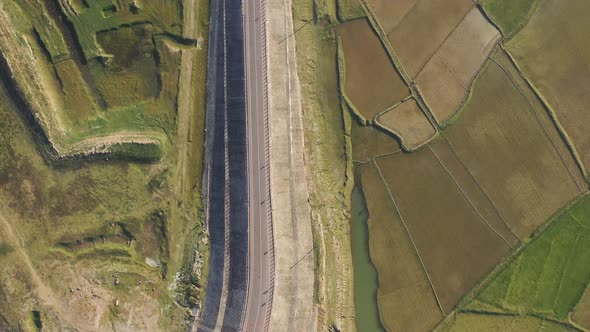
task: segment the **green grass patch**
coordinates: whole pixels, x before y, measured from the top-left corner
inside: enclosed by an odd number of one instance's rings
[[[522,28],[527,22],[536,4],[537,0],[483,0],[482,3],[484,9],[489,16],[500,28],[503,34],[508,37],[512,36]]]
[[[478,296],[477,300],[519,313],[534,314],[545,318],[566,321],[569,315],[581,297],[590,279],[590,228],[586,226],[590,221],[590,196],[586,196],[551,221],[549,226],[522,249],[520,253],[510,262],[486,285]]]

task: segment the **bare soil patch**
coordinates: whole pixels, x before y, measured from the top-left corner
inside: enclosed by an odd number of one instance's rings
[[[383,126],[394,134],[399,137],[402,143],[407,150],[412,150],[422,145],[433,138],[436,134],[436,130],[432,125],[424,113],[420,109],[418,105],[414,99],[408,99],[394,108],[382,114],[377,117],[377,122]]]
[[[409,95],[409,90],[394,67],[384,47],[366,19],[357,19],[338,26],[336,31],[341,41],[345,60],[345,92],[361,114],[368,119],[372,119],[377,115]]]
[[[414,78],[447,37],[460,22],[467,13],[474,5],[471,0],[419,0],[398,26],[388,34],[389,39],[392,45],[409,75]]]

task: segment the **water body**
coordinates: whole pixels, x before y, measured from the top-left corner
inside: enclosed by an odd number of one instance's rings
[[[356,313],[356,326],[358,332],[386,331],[380,322],[377,301],[378,279],[377,272],[370,258],[367,220],[369,215],[362,190],[358,185],[353,188],[351,210],[352,214],[351,221],[351,231],[352,253],[354,273],[354,298]]]

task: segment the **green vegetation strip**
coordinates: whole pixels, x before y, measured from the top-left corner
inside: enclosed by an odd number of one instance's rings
[[[490,283],[486,285],[478,296],[477,300],[510,312],[533,314],[546,319],[553,319],[566,322],[569,314],[573,309],[580,299],[590,280],[590,217],[590,196],[588,194],[565,209],[552,220],[545,229],[529,243],[507,264],[494,276]]]
[[[509,38],[513,36],[521,29],[525,26],[535,9],[538,3],[538,0],[481,0],[480,3],[488,16],[496,23],[505,37]]]

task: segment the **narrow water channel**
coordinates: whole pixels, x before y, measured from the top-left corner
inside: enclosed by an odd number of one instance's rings
[[[351,220],[352,252],[354,275],[354,298],[356,313],[356,325],[357,331],[362,332],[385,331],[379,319],[379,313],[377,303],[378,277],[376,270],[370,258],[367,219],[368,221],[368,213],[365,202],[364,195],[360,186],[355,185],[352,194],[351,210],[352,214]]]

